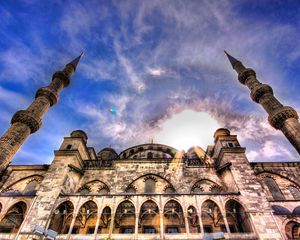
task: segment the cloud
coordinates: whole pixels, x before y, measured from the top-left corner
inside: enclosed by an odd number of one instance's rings
[[[165,69],[159,68],[148,68],[147,70],[149,74],[155,77],[157,77],[165,75],[167,72]]]
[[[246,66],[253,67],[262,81],[271,85],[279,99],[284,99],[286,103],[300,110],[297,82],[291,80],[297,73],[286,70],[297,64],[300,47],[296,39],[300,39],[298,29],[292,24],[275,21],[271,18],[257,18],[237,10],[242,3],[224,1],[196,2],[154,0],[133,2],[127,1],[117,1],[102,3],[95,1],[84,1],[56,2],[59,11],[52,16],[51,31],[40,31],[38,22],[50,15],[49,11],[37,16],[27,24],[32,27],[23,29],[30,41],[26,43],[25,34],[20,35],[20,40],[11,33],[9,46],[0,50],[0,83],[5,84],[12,82],[24,85],[38,84],[42,81],[48,81],[49,77],[57,64],[63,64],[75,52],[86,51],[87,53],[80,63],[71,85],[62,95],[56,111],[67,112],[68,117],[61,117],[60,121],[66,123],[52,128],[58,133],[50,137],[57,144],[64,134],[68,134],[72,127],[87,130],[89,137],[89,144],[98,148],[105,147],[108,143],[120,150],[133,145],[149,141],[159,134],[163,125],[186,109],[207,113],[218,122],[220,126],[229,128],[233,134],[237,134],[243,146],[247,146],[249,155],[252,160],[295,159],[295,155],[290,145],[279,131],[272,130],[267,121],[267,115],[261,107],[250,100],[249,90],[238,82],[237,77],[223,53],[224,48],[244,62]],[[6,24],[12,23],[13,19],[6,13]],[[117,109],[117,113],[112,115],[109,111],[113,107]],[[3,95],[3,102],[14,97]],[[6,104],[2,109],[11,108],[13,104]],[[11,32],[5,31],[6,36]],[[30,8],[36,7],[33,3]],[[34,143],[39,144],[36,138]],[[66,129],[64,133],[60,128]]]
[[[129,59],[124,56],[121,49],[120,44],[117,42],[115,42],[114,47],[116,55],[117,58],[120,64],[124,69],[128,79],[129,79],[134,88],[138,93],[142,93],[145,89],[145,85],[143,81],[138,75],[135,71],[133,66]]]

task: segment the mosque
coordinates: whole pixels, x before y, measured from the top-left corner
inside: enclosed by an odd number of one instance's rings
[[[262,239],[266,240],[293,239],[300,239],[300,162],[249,162],[245,153],[245,146],[241,146],[236,135],[225,128],[217,129],[214,134],[214,144],[204,149],[200,147],[192,147],[186,152],[161,144],[152,143],[133,146],[118,153],[112,148],[105,148],[99,151],[88,145],[88,136],[83,130],[75,130],[63,139],[62,143],[54,153],[54,159],[50,165],[12,165],[11,160],[26,139],[41,127],[42,116],[58,101],[58,93],[67,86],[80,60],[81,55],[65,66],[64,70],[55,72],[49,86],[39,89],[32,104],[25,110],[20,110],[12,117],[11,126],[0,139],[0,239],[81,239],[147,240],[230,239]],[[275,98],[271,87],[258,81],[254,70],[244,67],[242,63],[226,53],[232,66],[238,74],[238,80],[249,88],[252,100],[262,105],[268,114],[268,120],[275,129],[281,130],[294,147],[300,153],[300,126],[297,113],[292,107],[284,106]]]

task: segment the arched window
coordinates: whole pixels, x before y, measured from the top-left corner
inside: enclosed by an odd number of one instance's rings
[[[110,225],[111,219],[111,211],[110,207],[105,207],[102,212],[98,229],[97,233],[102,234],[108,234],[109,232]]]
[[[169,234],[180,233],[185,233],[185,225],[183,211],[181,206],[178,202],[174,200],[171,200],[167,202],[164,208],[164,217],[165,233]]]
[[[49,229],[56,231],[59,234],[67,234],[69,230],[73,215],[74,207],[72,203],[73,202],[67,201],[65,202],[64,202],[57,207],[52,214],[52,216],[50,224]]]
[[[300,200],[300,193],[299,189],[293,186],[289,186],[289,190],[295,200]]]
[[[0,223],[0,233],[16,233],[21,225],[24,219],[26,210],[26,204],[23,202],[19,202],[15,204],[7,211],[7,212],[3,218]]]
[[[126,193],[135,194],[136,193],[136,189],[132,186],[129,186],[125,191]]]
[[[152,152],[148,152],[147,154],[147,158],[150,159],[154,158],[153,157],[153,153]]]
[[[222,187],[214,182],[210,180],[206,179],[204,179],[197,181],[193,186],[192,188],[192,192],[195,193],[207,192],[218,193],[223,191]]]
[[[105,188],[101,188],[99,191],[99,194],[104,194],[104,195],[109,193],[109,189],[107,187],[103,187]]]
[[[165,188],[165,193],[170,194],[171,193],[175,193],[175,191],[173,187],[171,186],[169,186]]]
[[[155,180],[154,180],[150,178],[149,178],[145,180],[145,193],[155,193],[155,182],[156,184]]]
[[[199,223],[199,219],[198,217],[196,208],[192,206],[191,205],[188,209],[187,214],[188,214],[187,219],[188,217],[188,221],[190,233],[200,233],[201,231]]]
[[[228,222],[229,228],[231,233],[245,233],[252,232],[251,224],[249,218],[248,214],[247,214],[242,206],[237,201],[233,200],[229,200],[226,204],[225,206],[226,212],[226,217]]]
[[[36,188],[38,184],[38,181],[37,180],[33,180],[28,183],[23,191],[23,194],[28,195],[35,194],[36,192]]]
[[[274,200],[283,200],[285,199],[277,184],[275,180],[270,177],[266,177],[265,176],[264,181],[272,195]]]
[[[80,190],[80,194],[81,194],[85,195],[90,193],[90,190],[86,187],[85,187]]]
[[[216,203],[210,200],[206,200],[202,205],[202,210],[201,214],[202,222],[204,230],[205,233],[222,232],[226,232],[226,228],[225,226],[223,217],[219,208]]]
[[[291,221],[287,223],[285,229],[285,233],[288,239],[300,239],[300,223],[295,221]]]
[[[199,186],[195,186],[192,190],[193,193],[200,193],[204,192],[204,189],[203,188]]]
[[[159,210],[157,205],[154,201],[150,200],[149,200],[144,203],[143,204],[141,207],[139,219],[139,233],[152,234],[159,233],[160,231],[160,225]]]
[[[76,217],[76,219],[72,230],[72,234],[94,234],[97,216],[97,207],[96,203],[92,201],[88,201],[82,206],[81,207]]]
[[[119,204],[119,205],[116,211],[114,224],[114,228],[113,233],[129,234],[133,234],[134,233],[135,225],[135,208],[133,204],[130,201],[126,200]]]

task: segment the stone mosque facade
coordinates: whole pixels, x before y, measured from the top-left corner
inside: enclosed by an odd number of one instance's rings
[[[56,72],[49,86],[39,89],[33,102],[27,109],[17,112],[12,119],[12,127],[0,138],[0,168],[1,172],[0,191],[0,239],[85,239],[144,240],[233,239],[261,239],[268,240],[291,239],[300,239],[300,162],[248,162],[245,152],[245,147],[240,145],[237,137],[226,128],[217,129],[214,134],[214,144],[205,149],[195,146],[184,152],[165,145],[152,143],[133,146],[118,153],[112,148],[105,148],[96,153],[95,148],[88,146],[88,135],[83,130],[75,130],[63,139],[62,143],[54,153],[54,159],[50,165],[10,165],[11,159],[28,136],[39,129],[43,114],[57,102],[57,94],[67,85],[79,61],[80,57],[67,64],[63,71]],[[299,152],[300,134],[297,113],[290,107],[283,106],[274,96],[270,86],[258,82],[254,71],[243,66],[241,62],[228,55],[229,60],[239,76],[239,80],[250,89],[252,99],[263,106],[269,114],[269,121],[272,126],[281,130]]]

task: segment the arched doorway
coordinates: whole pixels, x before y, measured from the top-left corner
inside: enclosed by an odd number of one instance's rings
[[[182,208],[180,204],[176,201],[175,200],[171,200],[167,202],[164,208],[164,217],[165,233],[171,234],[178,233],[184,233],[186,232],[185,227],[184,217]]]
[[[203,227],[205,233],[222,232],[227,232],[226,230],[226,226],[225,226],[223,217],[219,208],[216,203],[210,200],[206,200],[202,205],[202,210],[201,215]]]
[[[157,205],[154,201],[150,200],[148,200],[142,204],[140,211],[139,222],[139,228],[138,232],[140,233],[151,234],[159,233],[160,231],[160,225],[159,210]]]
[[[300,239],[300,223],[295,221],[291,221],[287,223],[285,227],[285,233],[288,239],[296,240]]]
[[[79,210],[78,214],[77,214],[75,222],[72,230],[72,234],[94,234],[97,218],[97,207],[96,203],[92,201],[87,201],[89,202],[84,203]]]
[[[16,233],[19,229],[24,219],[27,207],[26,208],[26,203],[25,203],[21,201],[15,204],[11,207],[10,207],[3,218],[0,223],[0,233]]]
[[[251,223],[248,215],[240,203],[234,200],[230,200],[228,201],[227,201],[225,206],[226,212],[226,216],[229,227],[231,233],[245,233],[252,232]]]
[[[188,217],[187,215],[188,220],[189,228],[190,233],[200,233],[201,231],[200,227],[199,220],[196,208],[192,206],[191,205],[188,209],[187,213]]]
[[[74,207],[72,203],[73,202],[67,201],[62,203],[61,203],[52,214],[51,223],[50,221],[49,229],[56,231],[59,234],[67,234],[69,230],[70,226],[73,216]]]
[[[98,232],[100,234],[105,234],[109,233],[109,231],[111,220],[111,208],[109,207],[105,207],[102,212],[98,229],[97,233]]]
[[[119,205],[116,211],[114,223],[114,228],[113,233],[129,234],[133,234],[135,230],[135,209],[134,205],[130,201],[126,200],[119,204]]]

